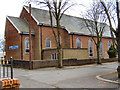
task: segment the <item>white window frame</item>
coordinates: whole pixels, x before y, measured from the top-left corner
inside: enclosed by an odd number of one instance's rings
[[[26,37],[25,40],[25,52],[27,54],[29,54],[29,52],[26,52],[26,50],[29,50],[29,46],[27,48],[27,42],[28,44],[29,45],[29,37]],[[27,39],[28,41],[26,41]]]
[[[80,44],[80,49],[82,46],[82,44],[80,39],[78,37],[76,40],[76,48],[79,48],[79,45],[77,44]]]
[[[45,43],[45,48],[51,48],[51,40],[48,38],[46,38]],[[47,40],[50,40],[49,45],[50,43],[50,47],[48,47],[46,46],[47,42]]]
[[[110,47],[111,46],[111,42],[109,40],[108,43],[108,51]]]
[[[94,50],[93,50],[93,41],[91,39],[89,39],[89,57],[93,57],[94,56],[94,52],[93,52]],[[92,48],[91,50],[92,50],[92,56],[90,56],[91,52],[90,52],[90,48]],[[92,45],[91,44],[92,44]],[[91,45],[91,46],[90,45]]]
[[[103,45],[101,40],[100,45],[100,57],[104,56],[103,55]]]
[[[51,56],[51,60],[58,60],[58,53],[52,53]]]

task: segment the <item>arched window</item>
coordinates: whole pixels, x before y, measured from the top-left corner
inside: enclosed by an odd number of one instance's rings
[[[26,37],[25,40],[25,53],[29,53],[29,37]]]
[[[90,38],[89,41],[89,57],[93,57],[93,42]]]
[[[100,43],[100,56],[103,56],[103,52],[102,41]]]
[[[108,51],[111,45],[110,41],[108,41]]]
[[[76,48],[81,48],[81,41],[78,37],[76,40]]]
[[[48,38],[46,38],[45,43],[45,48],[50,48],[51,46],[51,40]]]

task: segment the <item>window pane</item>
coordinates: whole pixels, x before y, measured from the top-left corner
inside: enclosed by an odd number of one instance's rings
[[[100,42],[100,56],[103,56],[103,53],[102,42]]]
[[[29,41],[27,41],[26,44],[26,48],[29,48]]]
[[[108,41],[108,51],[111,45],[110,41]]]
[[[89,41],[89,56],[92,57],[93,55],[93,43],[91,39]]]
[[[26,37],[25,40],[25,52],[28,53],[29,53],[29,37]]]
[[[51,57],[52,60],[56,59],[54,58],[54,54],[52,54]]]
[[[81,41],[78,37],[76,40],[76,48],[81,48]]]
[[[58,60],[58,54],[57,53],[53,53],[52,55],[51,53],[51,59],[54,60]]]
[[[45,46],[46,48],[50,48],[50,46],[51,40],[47,38],[45,41]]]
[[[56,53],[56,60],[58,60],[58,53]]]

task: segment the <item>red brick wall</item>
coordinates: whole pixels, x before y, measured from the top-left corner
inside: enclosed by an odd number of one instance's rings
[[[28,35],[22,35],[22,40],[23,52],[23,60],[29,60],[29,54],[25,53],[25,38],[30,36]],[[35,58],[35,53],[34,55],[35,52],[34,43],[35,39],[34,41],[34,36],[32,36],[32,60],[36,59]]]
[[[40,34],[41,36],[40,26],[37,25],[36,21],[32,18],[31,22],[32,24],[31,23],[33,30],[34,28],[35,34],[35,39],[34,43],[35,41],[34,46],[35,44],[34,48],[34,52],[35,58],[33,59],[37,60],[41,59],[41,38]],[[42,48],[45,49],[45,42],[46,38],[50,38],[51,42],[51,48],[56,48],[56,44],[54,36],[52,32],[51,27],[43,26],[42,27]],[[65,48],[69,48],[70,46],[70,39],[69,41],[70,38],[67,31],[62,29],[61,30],[62,43],[62,47]],[[21,18],[25,18],[28,22],[30,22],[29,17],[29,15],[27,11],[23,8],[22,12],[20,16]],[[55,30],[56,34],[57,32],[56,31],[56,27]]]
[[[10,23],[12,22],[9,22],[8,18],[6,21],[5,36],[5,40],[6,38],[5,43],[6,47],[5,45],[6,51],[6,59],[10,59],[11,55],[13,58],[14,59],[21,59],[21,55],[22,57],[21,52],[21,37],[20,32],[19,34],[15,27]],[[22,40],[23,54],[23,60],[29,60],[29,54],[26,54],[25,51],[25,38],[30,36],[28,35],[22,35]],[[34,47],[34,43],[35,39],[34,41],[34,36],[32,36],[32,46],[33,44],[32,49],[32,58],[34,61],[34,50],[35,52],[33,45]],[[15,46],[18,45],[18,49],[15,49],[11,50],[10,51],[9,46]]]
[[[11,55],[13,58],[14,59],[21,59],[21,43],[20,45],[21,41],[21,37],[19,33],[18,32],[14,27],[9,21],[9,20],[6,19],[6,23],[5,34],[5,47],[6,55],[6,59],[10,59]],[[10,46],[15,46],[18,45],[18,49],[14,49],[10,50],[9,47]]]
[[[41,49],[40,44],[41,46],[40,35],[40,25],[39,27],[33,18],[32,18],[31,22],[31,26],[34,31],[35,31],[34,44],[34,59],[36,60],[40,60],[41,58]],[[25,18],[29,23],[30,21],[30,20],[28,12],[23,8],[22,12],[20,16],[21,18]]]
[[[74,42],[73,43],[74,48],[76,48],[76,40],[78,38],[81,40],[81,43],[82,43],[82,48],[88,48],[88,53],[89,53],[89,39],[91,39],[93,41],[93,48],[94,48],[94,50],[93,53],[94,53],[93,58],[96,58],[97,57],[97,50],[96,50],[96,46],[94,42],[90,36],[84,36],[82,35],[80,36],[80,35],[73,35],[73,40]],[[103,57],[102,58],[108,58],[107,50],[108,50],[108,39],[112,43],[112,39],[109,38],[102,38],[102,43],[103,43]],[[72,35],[70,35],[71,48],[72,47]],[[95,39],[96,40],[96,38]],[[89,54],[88,54],[89,55]],[[88,57],[89,57],[89,56]]]
[[[45,42],[46,38],[49,38],[51,41],[51,48],[56,48],[56,45],[55,38],[51,29],[51,27],[43,27],[42,30],[42,41],[43,49],[45,49]],[[70,48],[70,38],[68,32],[65,30],[61,29],[61,33],[62,43],[62,47],[65,48]],[[55,28],[55,32],[57,36],[57,28]]]

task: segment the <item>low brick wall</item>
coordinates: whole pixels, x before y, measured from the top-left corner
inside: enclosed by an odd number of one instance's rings
[[[42,60],[44,61],[40,60],[36,60],[32,61],[32,68],[35,69],[47,67],[57,67],[57,62],[59,61],[55,60]],[[93,64],[97,62],[98,61],[94,59],[80,60],[74,59],[71,59],[67,60],[63,60],[63,65],[66,66],[75,66],[80,65]],[[20,68],[29,69],[29,61],[19,60],[13,60],[13,64],[14,68]],[[111,59],[102,59],[102,63],[108,62],[112,62],[117,61],[117,58],[113,58]]]
[[[29,61],[25,60],[13,60],[13,67],[16,68],[20,68],[29,69]]]
[[[34,60],[36,61],[32,61],[33,65],[33,69],[41,68],[46,67],[56,67],[57,66],[57,62],[59,61],[55,60],[42,60],[44,61],[38,60]]]
[[[82,60],[80,59],[89,59],[88,53],[88,49],[86,48],[78,48],[80,49],[76,48],[63,48],[63,59],[74,59],[74,58]],[[51,54],[56,53],[57,53],[57,50],[55,49],[44,49],[43,52],[43,60],[50,60],[51,58]]]

